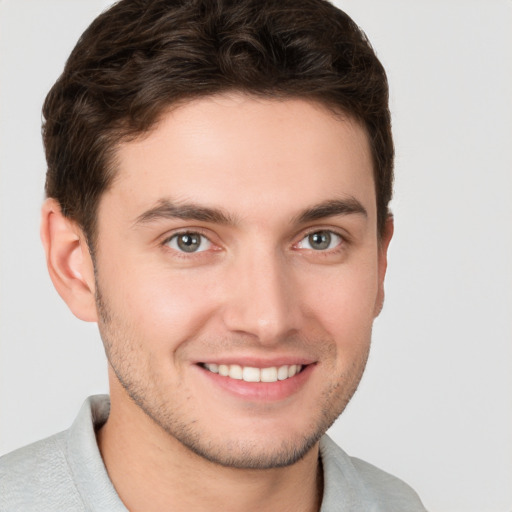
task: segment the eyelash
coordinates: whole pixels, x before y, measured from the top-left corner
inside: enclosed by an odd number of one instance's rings
[[[188,258],[200,255],[204,252],[208,251],[208,249],[202,251],[196,252],[190,252],[182,251],[169,247],[169,243],[174,239],[178,239],[178,237],[185,235],[196,235],[202,238],[207,240],[209,244],[215,245],[211,240],[209,236],[202,231],[202,230],[198,228],[194,228],[180,231],[173,233],[165,238],[160,244],[164,248],[166,247],[173,251],[173,253],[179,256]]]
[[[333,248],[322,250],[321,249],[305,248],[304,250],[309,251],[319,256],[326,256],[336,254],[342,250],[349,242],[347,236],[331,228],[316,227],[304,233],[298,241],[294,243],[292,247],[300,250],[301,248],[297,246],[313,234],[322,233],[329,233],[329,234],[339,238],[339,242]],[[204,252],[208,252],[210,248],[200,251],[187,252],[175,248],[169,247],[169,244],[172,240],[184,235],[197,235],[207,240],[209,244],[215,245],[207,234],[198,228],[196,229],[189,229],[176,232],[165,238],[161,243],[161,247],[166,247],[176,255],[183,258],[200,257]]]
[[[311,252],[316,255],[325,257],[336,254],[341,251],[342,251],[349,241],[347,236],[338,231],[331,228],[326,228],[315,226],[315,228],[310,230],[303,235],[298,242],[297,242],[292,246],[296,247],[310,236],[314,234],[323,233],[328,233],[332,236],[333,235],[339,238],[339,242],[333,248],[322,250],[316,250],[312,248],[306,250]]]

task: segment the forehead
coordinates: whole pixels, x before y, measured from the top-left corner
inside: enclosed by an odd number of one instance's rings
[[[336,196],[356,197],[372,215],[375,209],[372,158],[365,130],[352,119],[338,115],[316,102],[302,99],[280,100],[247,96],[240,94],[225,94],[194,100],[166,112],[152,130],[139,139],[121,144],[116,153],[117,175],[112,186],[105,194],[101,202],[114,200],[129,206],[133,213],[143,210],[162,199],[189,201],[238,210],[242,216],[266,206],[270,211],[279,206],[281,211],[292,210],[295,204],[317,203]]]

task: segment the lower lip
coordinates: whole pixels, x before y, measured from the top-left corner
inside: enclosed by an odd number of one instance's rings
[[[269,402],[282,400],[287,398],[299,391],[310,377],[316,364],[309,364],[303,368],[301,372],[290,378],[284,380],[269,383],[265,382],[247,382],[243,380],[234,379],[211,372],[200,366],[196,366],[201,372],[210,382],[233,395],[246,400],[265,401]]]

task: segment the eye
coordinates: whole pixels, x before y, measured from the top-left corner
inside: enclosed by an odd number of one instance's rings
[[[310,249],[318,251],[325,251],[337,247],[342,241],[342,237],[334,232],[326,230],[319,231],[313,232],[303,238],[297,245],[298,248],[303,249]]]
[[[208,250],[212,244],[204,235],[196,232],[187,232],[183,233],[179,233],[169,238],[165,243],[169,247],[177,251],[188,253],[195,253]]]

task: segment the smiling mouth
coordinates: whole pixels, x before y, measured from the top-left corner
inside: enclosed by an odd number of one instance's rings
[[[269,383],[286,380],[293,377],[304,369],[308,365],[286,365],[261,368],[237,365],[238,364],[225,364],[203,363],[200,366],[209,371],[216,374],[233,379],[240,380],[247,382],[265,382]]]

